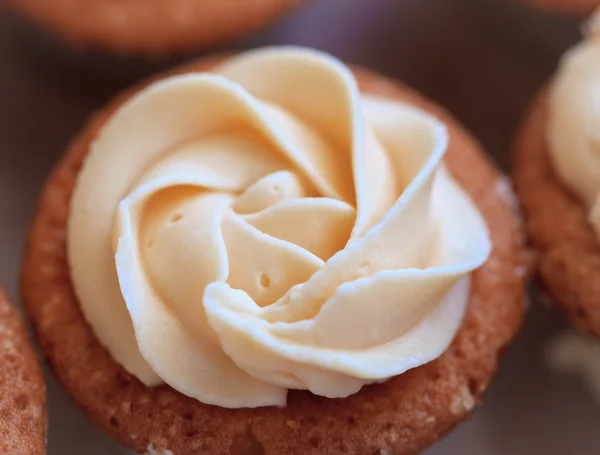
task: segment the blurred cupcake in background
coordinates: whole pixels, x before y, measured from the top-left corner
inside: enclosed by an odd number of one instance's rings
[[[532,244],[537,251],[539,276],[552,301],[563,310],[575,327],[585,334],[587,338],[578,338],[570,334],[560,338],[550,346],[550,362],[558,369],[580,371],[600,398],[600,349],[590,339],[600,340],[600,201],[600,30],[597,11],[584,28],[586,38],[566,52],[560,61],[555,76],[533,102],[515,142],[513,172],[516,190],[521,200]]]
[[[0,25],[8,29],[14,45],[19,47],[44,71],[57,71],[59,76],[64,72],[81,75],[88,81],[108,82],[111,86],[120,87],[182,62],[194,56],[227,46],[254,33],[274,22],[307,0],[127,0],[123,1],[93,0],[83,2],[78,0],[7,0],[0,3],[0,14],[6,15]]]
[[[6,0],[7,5],[19,13],[74,47],[126,55],[156,58],[202,50],[223,44],[257,30],[303,0],[133,0],[119,1],[93,0],[82,2],[78,0]]]
[[[9,301],[5,293],[0,288],[0,453],[10,455],[45,455],[47,426],[46,407],[46,393],[44,381],[35,352],[29,343],[28,335],[17,313]]]

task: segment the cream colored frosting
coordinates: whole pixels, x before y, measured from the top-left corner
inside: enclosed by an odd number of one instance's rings
[[[350,70],[332,57],[309,49],[271,48],[240,54],[210,74],[192,73],[160,80],[126,102],[107,122],[90,148],[72,199],[68,233],[68,254],[74,287],[89,324],[113,357],[148,386],[164,383],[203,402],[226,407],[285,405],[287,389],[305,389],[327,397],[346,397],[369,383],[382,381],[433,360],[445,351],[462,322],[469,295],[469,274],[487,259],[491,247],[486,226],[476,207],[441,164],[449,139],[441,123],[411,106],[360,93]]]
[[[600,34],[598,25],[600,13],[596,13],[588,25],[588,38],[566,53],[561,62],[556,76],[551,88],[549,106],[548,138],[550,154],[555,170],[560,178],[589,208],[589,219],[598,236],[600,236],[600,201],[599,197],[600,185]]]

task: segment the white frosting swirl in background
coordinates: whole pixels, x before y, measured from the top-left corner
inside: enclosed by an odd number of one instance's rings
[[[72,200],[68,233],[68,253],[74,287],[87,320],[113,357],[148,386],[164,383],[203,402],[226,407],[250,407],[285,404],[287,389],[306,389],[326,397],[346,397],[369,383],[381,381],[431,361],[445,352],[461,323],[469,297],[469,274],[486,260],[491,248],[486,226],[476,207],[440,163],[449,141],[444,127],[437,120],[410,106],[360,93],[350,70],[332,57],[315,51],[292,48],[275,48],[249,52],[229,60],[213,74],[193,73],[165,79],[146,88],[123,105],[102,128],[84,164]]]
[[[600,61],[600,32],[598,27],[600,16],[600,9],[589,22],[587,39],[566,53],[561,62],[556,76],[551,88],[549,104],[549,118],[547,132],[551,160],[558,176],[590,209],[589,220],[600,239]]]

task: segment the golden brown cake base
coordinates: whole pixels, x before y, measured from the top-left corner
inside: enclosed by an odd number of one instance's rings
[[[44,455],[45,451],[47,427],[46,408],[46,394],[45,385],[36,355],[29,343],[28,337],[19,317],[4,293],[0,288],[0,455]]]
[[[548,109],[546,91],[535,101],[515,142],[513,171],[516,190],[520,197],[532,243],[538,253],[538,264],[539,274],[546,288],[555,301],[567,314],[570,320],[579,328],[592,334],[600,339],[600,244],[592,227],[587,220],[587,210],[579,199],[560,183],[553,170],[546,139]]]
[[[221,44],[257,30],[303,0],[99,0],[6,0],[7,4],[42,27],[58,35],[63,41],[77,46],[124,54],[140,54],[152,57],[198,50]]]
[[[474,274],[470,305],[462,328],[448,351],[439,359],[381,384],[365,387],[360,393],[344,399],[327,399],[305,392],[291,391],[286,408],[228,409],[206,405],[180,394],[169,387],[147,388],[120,367],[99,343],[82,315],[70,281],[66,256],[65,233],[70,198],[80,166],[95,135],[114,109],[134,91],[126,93],[97,115],[77,137],[51,176],[41,198],[26,252],[22,281],[23,299],[48,360],[57,377],[81,408],[111,436],[132,449],[142,452],[151,444],[154,448],[171,450],[175,455],[208,454],[256,455],[261,454],[412,454],[432,444],[470,414],[481,399],[497,368],[499,357],[521,324],[524,308],[524,259],[519,219],[511,206],[504,180],[468,133],[450,116],[401,84],[357,68],[356,74],[363,90],[413,103],[435,114],[449,125],[451,136],[448,164],[455,175],[475,200],[488,222],[494,247],[490,260]],[[179,72],[205,70],[216,62],[212,59],[175,70]]]

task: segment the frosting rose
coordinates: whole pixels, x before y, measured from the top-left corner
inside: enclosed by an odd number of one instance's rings
[[[445,351],[462,322],[469,295],[469,274],[487,259],[491,247],[485,223],[473,203],[441,164],[448,142],[446,130],[438,121],[411,106],[360,93],[350,70],[334,58],[309,49],[277,48],[249,52],[231,59],[211,73],[192,73],[160,80],[134,96],[112,115],[92,144],[73,194],[68,230],[68,253],[74,287],[85,316],[101,342],[121,365],[149,387],[164,382],[186,395],[222,407],[250,407],[285,404],[287,389],[304,389],[328,397],[345,397],[358,391],[363,385],[384,380],[435,359]]]
[[[589,23],[587,39],[566,53],[561,62],[556,76],[551,88],[549,104],[549,117],[547,133],[551,160],[558,176],[575,194],[581,198],[590,210],[589,219],[598,237],[600,237],[600,134],[600,9]]]

